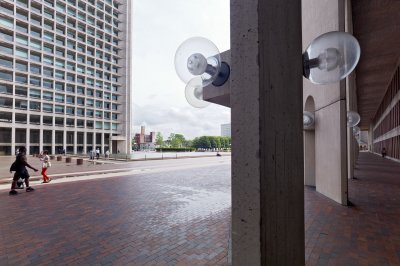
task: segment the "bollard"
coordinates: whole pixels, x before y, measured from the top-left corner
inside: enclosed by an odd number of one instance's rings
[[[77,161],[77,165],[83,165],[83,159],[82,158],[78,158]]]
[[[62,161],[62,156],[57,156],[57,161]]]
[[[52,154],[50,157],[50,160],[54,160],[55,158],[54,154],[53,156]]]
[[[66,163],[71,163],[72,159],[71,157],[66,157],[65,160]]]

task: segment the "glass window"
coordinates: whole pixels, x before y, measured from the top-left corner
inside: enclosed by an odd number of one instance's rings
[[[53,112],[53,105],[51,104],[44,103],[43,106],[43,111],[46,112]]]
[[[46,76],[51,77],[53,77],[53,70],[49,68],[44,68],[43,70],[43,74]]]
[[[5,67],[12,68],[13,68],[13,61],[12,59],[4,58],[0,57],[0,65]]]
[[[28,106],[28,104],[26,100],[22,100],[16,99],[15,102],[15,108],[18,109],[27,110]]]
[[[66,109],[66,113],[70,115],[74,115],[75,113],[75,108],[71,107],[67,107]]]
[[[30,97],[33,98],[39,98],[40,100],[41,96],[41,92],[40,90],[30,89],[29,94]]]
[[[56,105],[55,106],[55,113],[64,113],[64,106]]]
[[[43,86],[48,89],[53,89],[53,81],[49,80],[43,80]]]
[[[100,121],[96,121],[96,129],[102,129],[103,127],[102,126],[102,122]]]
[[[11,28],[13,28],[14,22],[13,24],[13,19],[9,19],[4,17],[0,17],[0,25]]]
[[[17,86],[16,88],[15,86],[15,95],[27,97],[28,90],[26,89],[28,88],[22,87]]]
[[[54,41],[54,35],[52,33],[46,32],[45,32],[43,37],[44,37],[45,40],[52,42]]]
[[[41,56],[42,55],[38,54],[31,53],[30,59],[37,62],[41,62]]]
[[[40,102],[36,102],[30,101],[29,105],[29,109],[35,111],[40,111],[41,109],[41,104]]]
[[[17,47],[15,55],[23,58],[28,58],[28,51],[24,49],[18,48]]]
[[[0,70],[0,79],[9,80],[7,81],[12,81],[12,72],[9,72]]]
[[[19,43],[17,44],[28,45],[28,38],[24,36],[18,35],[16,37],[16,42]]]
[[[53,99],[53,93],[51,92],[43,92],[43,98],[44,100],[48,100],[52,101]]]
[[[71,96],[67,96],[67,104],[74,104],[75,102],[75,97]]]
[[[55,89],[60,91],[64,91],[64,84],[56,82]]]
[[[31,47],[37,49],[41,50],[42,46],[41,48],[41,43],[40,41],[32,40],[31,39],[30,45]]]
[[[85,112],[85,110],[81,108],[77,108],[77,115],[80,116],[84,116]]]
[[[31,65],[30,70],[31,73],[37,74],[41,74],[41,67],[36,65]]]
[[[41,80],[40,78],[30,77],[30,84],[33,85],[37,86],[41,86]]]
[[[45,64],[52,65],[54,64],[54,61],[52,57],[44,56],[43,59],[43,61]]]
[[[26,85],[27,81],[27,76],[18,74],[16,74],[15,77],[15,81],[21,83],[25,83]]]
[[[0,93],[5,94],[13,94],[13,87],[12,85],[0,84]]]

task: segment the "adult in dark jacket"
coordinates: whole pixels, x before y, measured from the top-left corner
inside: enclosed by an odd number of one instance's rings
[[[19,153],[16,158],[16,160],[13,164],[10,169],[10,172],[15,171],[11,187],[11,191],[8,193],[11,195],[15,195],[19,193],[15,190],[17,182],[20,177],[25,180],[26,187],[26,191],[31,192],[35,190],[33,188],[29,186],[29,174],[26,168],[26,167],[30,168],[36,172],[39,170],[35,168],[30,165],[27,161],[26,152],[26,148],[24,147],[20,147],[19,149]]]

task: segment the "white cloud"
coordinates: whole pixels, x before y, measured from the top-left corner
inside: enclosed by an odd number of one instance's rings
[[[185,85],[176,75],[174,65],[174,57],[177,47],[186,39],[195,36],[202,36],[211,40],[219,47],[220,51],[228,50],[230,45],[229,34],[229,0],[135,0],[133,6],[134,27],[133,32],[134,39],[133,48],[133,100],[135,104],[134,113],[134,121],[135,131],[144,122],[155,131],[160,131],[165,135],[172,132],[181,133],[190,138],[201,135],[220,135],[220,124],[230,122],[230,111],[226,108],[212,105],[204,109],[198,109],[188,106],[184,94]]]

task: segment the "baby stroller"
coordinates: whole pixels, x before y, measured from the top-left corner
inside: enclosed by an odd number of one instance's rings
[[[16,189],[24,189],[24,179],[23,179],[20,177],[17,182],[16,187]],[[11,165],[10,169],[10,173],[11,172],[18,170],[16,168],[15,162]],[[13,178],[14,174],[12,174],[11,178]]]

